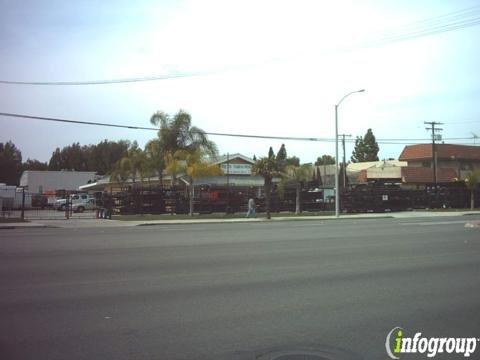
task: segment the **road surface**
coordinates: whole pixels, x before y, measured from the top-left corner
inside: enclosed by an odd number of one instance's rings
[[[428,337],[480,337],[480,229],[465,229],[464,224],[479,217],[466,216],[451,218],[347,220],[335,221],[297,221],[265,223],[169,225],[123,228],[67,229],[24,229],[0,230],[0,359],[113,359],[258,359],[269,352],[336,349],[348,351],[351,359],[386,359],[385,338],[392,327],[401,326],[408,335],[420,332]],[[480,358],[479,348],[471,358]]]

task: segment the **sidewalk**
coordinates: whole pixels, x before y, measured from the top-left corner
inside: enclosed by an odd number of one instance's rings
[[[268,221],[265,217],[249,218],[206,219],[149,220],[149,221],[136,220],[132,221],[127,221],[100,219],[73,219],[67,220],[63,219],[41,220],[35,220],[34,222],[12,223],[0,223],[0,229],[29,228],[94,228],[125,227],[161,225],[196,224],[229,223],[260,222],[299,221],[338,220],[347,219],[352,220],[377,219],[387,218],[406,219],[429,217],[457,217],[466,216],[464,221],[474,224],[469,227],[480,227],[480,222],[474,220],[469,222],[468,215],[476,215],[480,216],[480,211],[411,211],[388,213],[343,214],[337,219],[334,215],[322,216],[302,216],[274,217]]]

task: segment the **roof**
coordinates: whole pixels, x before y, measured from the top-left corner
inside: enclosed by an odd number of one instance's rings
[[[351,163],[350,162],[347,166],[347,171],[351,172],[355,172],[364,170],[372,168],[383,168],[381,169],[388,167],[400,167],[407,166],[407,162],[396,160],[381,160],[379,161]]]
[[[433,183],[433,172],[432,168],[424,167],[404,167],[401,169],[402,181],[404,183]],[[454,182],[458,175],[455,169],[451,168],[437,168],[437,183],[445,183]]]
[[[236,154],[229,154],[228,156],[228,160],[231,161],[236,158],[242,159],[243,160],[251,164],[254,164],[255,162],[253,159],[243,155],[239,153],[234,153]],[[212,160],[212,164],[218,164],[225,163],[227,160],[227,155],[221,155]]]
[[[436,145],[437,158],[451,160],[459,159],[466,160],[476,160],[480,161],[480,146],[470,145],[439,144]],[[431,160],[432,156],[432,144],[419,144],[413,145],[405,146],[399,158],[401,161],[422,160]]]
[[[234,176],[229,176],[229,183],[231,187],[250,186],[255,187],[259,187],[264,185],[264,178],[260,176],[238,176],[232,175]],[[196,179],[193,184],[195,185],[227,186],[227,176],[216,176],[200,179]],[[274,178],[272,182],[280,182],[281,178]]]

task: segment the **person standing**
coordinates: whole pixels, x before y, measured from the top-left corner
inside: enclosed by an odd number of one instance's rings
[[[246,216],[247,217],[255,217],[256,215],[256,209],[255,202],[253,198],[250,198],[248,201],[248,210]]]

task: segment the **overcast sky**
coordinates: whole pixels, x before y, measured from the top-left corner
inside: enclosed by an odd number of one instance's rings
[[[394,35],[403,35],[463,20],[460,10],[479,5],[477,1],[392,1],[262,1],[258,0],[226,1],[44,1],[0,0],[0,80],[33,81],[81,81],[135,77],[200,73],[205,75],[149,82],[88,86],[40,86],[0,85],[0,111],[77,120],[148,126],[151,114],[160,109],[172,114],[182,108],[192,115],[194,124],[206,131],[302,137],[334,137],[334,104],[349,91],[365,88],[365,93],[352,95],[340,107],[339,132],[362,136],[371,127],[377,138],[428,138],[423,121],[443,121],[443,136],[447,138],[466,138],[480,132],[479,25],[398,42],[382,44],[377,40]],[[23,157],[47,161],[54,149],[76,142],[83,144],[97,143],[103,139],[135,139],[142,145],[155,136],[155,132],[64,124],[0,117],[0,142],[11,140],[21,149]],[[277,150],[282,141],[213,137],[221,152],[266,155],[271,144]],[[287,152],[308,163],[324,153],[334,154],[334,144],[286,141]],[[398,157],[404,145],[380,144],[380,158]],[[471,18],[480,18],[480,6],[470,11]],[[346,154],[349,159],[353,147],[349,143]],[[450,142],[472,143],[471,139]]]

